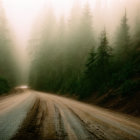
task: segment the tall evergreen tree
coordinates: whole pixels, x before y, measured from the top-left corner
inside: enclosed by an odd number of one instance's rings
[[[108,75],[110,63],[111,53],[113,52],[111,52],[112,50],[110,46],[109,45],[108,40],[106,35],[106,31],[105,30],[101,33],[100,44],[97,50],[96,60],[97,74],[98,72],[100,73],[99,76],[99,81],[107,81],[107,79],[109,75]]]
[[[67,37],[67,41],[66,45],[67,47],[66,58],[67,66],[66,64],[65,78],[67,79],[64,84],[63,87],[66,92],[71,90],[71,92],[75,92],[77,88],[81,78],[81,74],[84,70],[85,64],[86,59],[88,55],[89,49],[91,49],[94,44],[93,43],[94,41],[92,24],[92,18],[90,10],[88,3],[83,10],[80,7],[79,9],[80,5],[76,0],[76,5],[75,3],[72,9],[68,28],[69,26]],[[81,12],[76,12],[77,10],[77,6],[80,11]]]
[[[139,8],[136,10],[137,12],[136,18],[134,26],[134,34],[133,39],[132,39],[135,50],[137,48],[138,49],[139,48],[140,50],[140,13],[139,15],[140,5]]]
[[[105,30],[101,33],[100,44],[98,48],[97,47],[97,52],[95,53],[96,52],[92,50],[90,54],[89,52],[89,57],[87,61],[85,74],[85,78],[87,83],[86,82],[86,87],[90,88],[88,89],[91,94],[94,91],[101,89],[102,86],[104,86],[109,78],[110,66],[111,50],[110,45],[109,47],[108,40],[106,35],[106,31]]]
[[[92,93],[96,88],[96,83],[97,81],[96,76],[97,76],[95,72],[96,72],[96,63],[95,65],[96,57],[96,53],[94,48],[92,48],[88,56],[87,61],[85,67],[84,76],[83,74],[82,82],[80,88],[80,92],[83,94],[81,95],[82,97],[89,96],[89,94],[93,94]]]
[[[10,32],[9,32],[7,23],[5,13],[1,3],[0,4],[0,77],[2,77],[6,79],[9,83],[11,87],[15,86],[17,83],[17,79],[18,73],[16,61],[15,56],[14,58],[15,48],[13,46],[12,41],[10,39]]]
[[[125,60],[129,54],[130,48],[130,42],[129,27],[127,21],[128,21],[127,16],[126,10],[125,9],[125,13],[123,17],[122,16],[121,24],[118,30],[115,43],[115,52],[119,60],[120,58],[122,62],[124,60]]]
[[[54,57],[53,52],[55,49],[55,45],[54,41],[55,31],[56,23],[54,13],[52,8],[49,8],[44,16],[43,15],[42,25],[40,29],[40,38],[39,38],[37,46],[35,45],[36,48],[31,47],[34,49],[36,49],[36,51],[34,54],[34,59],[33,59],[31,68],[30,73],[30,85],[35,88],[38,89],[48,89],[46,88],[51,86],[48,83],[49,80],[51,84],[51,80],[48,79],[51,77],[51,74],[53,70],[52,64],[53,66],[53,61]]]
[[[94,46],[96,46],[95,41],[93,27],[93,20],[89,5],[88,3],[87,3],[84,8],[83,11],[82,18],[81,16],[80,29],[81,33],[80,34],[80,40],[81,44],[80,45],[81,53],[81,57],[83,57],[83,61],[85,63],[86,58],[87,60],[87,55],[90,49]],[[84,59],[83,55],[84,56],[86,57]],[[82,51],[83,49],[83,53]]]

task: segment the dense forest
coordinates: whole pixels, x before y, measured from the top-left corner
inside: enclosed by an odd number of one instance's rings
[[[98,0],[93,12],[89,4],[87,3],[82,7],[78,1],[76,1],[71,9],[69,16],[56,16],[52,6],[49,5],[41,14],[34,25],[33,31],[29,43],[28,49],[30,60],[30,66],[29,79],[28,83],[29,87],[36,90],[49,92],[57,94],[68,95],[75,97],[82,100],[89,99],[89,98],[98,100],[98,104],[106,104],[116,99],[123,104],[122,100],[124,99],[128,102],[134,98],[139,100],[140,70],[140,16],[139,12],[140,6],[138,4],[134,14],[131,13],[134,17],[130,19],[129,17],[130,12],[125,7],[116,14],[118,16],[112,18],[106,13],[111,11],[115,13],[111,8],[110,10],[104,9],[105,14],[104,15]],[[16,55],[17,50],[12,38],[14,38],[10,30],[6,17],[6,15],[1,3],[0,4],[0,94],[8,92],[12,88],[20,84],[20,77],[29,77],[26,75],[21,75],[21,74]],[[117,11],[120,3],[117,0],[114,4]]]
[[[19,77],[18,72],[19,74],[18,67],[16,61],[15,54],[14,43],[12,41],[10,31],[8,28],[8,26],[5,13],[1,3],[0,4],[0,95],[1,93],[5,93],[7,92],[16,85],[17,85],[17,78]]]
[[[37,25],[33,30],[29,45],[30,64],[29,85],[32,88],[41,91],[45,91],[60,94],[68,94],[71,96],[76,96],[80,99],[85,99],[91,97],[104,97],[103,100],[108,100],[108,98],[113,98],[117,96],[126,97],[131,97],[139,91],[140,78],[140,66],[139,68],[140,60],[140,22],[139,7],[135,14],[136,18],[133,18],[133,24],[129,25],[129,17],[126,7],[122,11],[119,23],[117,27],[114,24],[115,31],[110,34],[109,25],[103,24],[99,34],[97,31],[98,25],[96,24],[104,20],[99,11],[99,6],[97,2],[95,14],[92,12],[88,3],[86,3],[83,8],[76,0],[68,17],[62,16],[58,18],[55,14],[52,7],[50,6],[44,10],[42,15],[38,19]],[[9,91],[9,89],[18,85],[20,74],[15,55],[15,44],[12,42],[11,33],[8,26],[5,11],[0,3],[0,76],[0,93],[4,93]]]
[[[116,32],[112,34],[112,38],[109,38],[108,31],[104,25],[99,37],[95,30],[97,28],[94,24],[94,17],[88,4],[86,4],[82,9],[78,4],[74,4],[70,16],[66,20],[63,15],[58,21],[55,16],[52,8],[49,8],[40,21],[39,28],[36,28],[36,32],[34,32],[31,40],[30,41],[30,49],[29,49],[31,60],[31,67],[30,71],[29,84],[31,88],[41,91],[45,91],[60,94],[68,94],[83,99],[88,98],[94,96],[98,97],[105,96],[104,99],[108,100],[107,98],[119,96],[124,97],[131,97],[139,91],[140,79],[140,16],[136,12],[137,17],[134,22],[135,24],[132,32],[131,27],[128,23],[129,19],[128,18],[127,9],[124,8]]]

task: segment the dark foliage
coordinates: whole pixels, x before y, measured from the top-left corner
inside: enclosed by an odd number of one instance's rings
[[[38,46],[35,53],[32,57],[37,59],[32,59],[32,65],[30,75],[30,86],[35,89],[44,91],[57,93],[66,94],[76,95],[83,99],[94,95],[96,92],[96,96],[100,96],[106,94],[110,89],[117,90],[116,94],[119,94],[123,97],[129,96],[138,91],[139,84],[140,70],[140,37],[139,39],[140,31],[140,26],[137,25],[135,29],[135,35],[131,35],[129,31],[129,26],[127,22],[128,21],[126,11],[122,19],[120,25],[115,36],[115,44],[110,46],[109,39],[107,38],[107,34],[105,29],[101,34],[98,46],[95,40],[95,34],[92,25],[92,17],[90,13],[90,9],[87,4],[83,10],[79,8],[79,5],[75,5],[72,10],[68,26],[67,27],[63,18],[62,18],[59,27],[58,25],[57,33],[54,29],[55,18],[48,20],[52,22],[44,23],[44,25],[48,25],[50,28],[45,27],[42,34],[43,37],[39,40]],[[82,12],[75,12],[78,7]]]
[[[2,78],[0,78],[0,94],[7,93],[10,89],[8,82],[4,79]]]
[[[17,77],[19,76],[18,73],[19,73],[17,69],[18,69],[16,61],[14,54],[15,52],[13,51],[15,51],[13,46],[14,46],[10,38],[10,34],[9,32],[7,23],[4,10],[0,2],[0,76],[4,77],[4,79],[0,79],[0,92],[7,92],[9,89],[9,86],[11,87],[14,87],[17,83]],[[8,83],[9,85],[8,87]]]

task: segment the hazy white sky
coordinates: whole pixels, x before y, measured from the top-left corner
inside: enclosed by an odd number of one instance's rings
[[[44,2],[44,0],[3,0],[3,4],[6,11],[7,16],[9,23],[10,21],[11,27],[11,28],[15,28],[13,30],[15,31],[18,43],[19,41],[20,43],[20,47],[24,47],[26,45],[25,43],[27,40],[28,39],[31,25],[33,22],[33,21],[41,9],[42,6]]]
[[[2,0],[4,7],[6,11],[7,17],[11,27],[15,32],[18,43],[18,46],[23,48],[24,47],[27,45],[27,41],[29,38],[31,27],[35,20],[38,16],[43,8],[47,5],[51,3],[56,15],[61,15],[63,12],[63,16],[64,15],[68,14],[71,8],[74,1],[77,1],[75,0]],[[126,3],[131,6],[134,3],[140,0],[98,0],[98,2],[100,1],[103,9],[106,5],[109,8],[114,8],[113,4],[114,5],[117,7],[117,3],[120,2],[124,8]],[[94,7],[96,4],[97,0],[76,0],[78,1],[82,4],[88,1],[89,2],[91,7]],[[121,9],[117,9],[118,13],[120,10]],[[105,8],[104,11],[103,13],[105,13]],[[108,21],[110,22],[109,19]]]
[[[67,14],[71,8],[74,1],[75,0],[1,0],[3,1],[3,5],[6,11],[7,17],[10,23],[16,34],[17,39],[20,45],[20,47],[25,47],[26,45],[27,40],[29,37],[30,30],[33,23],[40,12],[42,8],[46,7],[44,6],[51,3],[53,7],[55,10],[56,15],[59,15],[63,13]],[[84,3],[88,1],[86,0],[80,0],[80,3]],[[92,5],[93,3],[94,5],[95,1],[96,0],[89,0],[90,3],[92,1]]]

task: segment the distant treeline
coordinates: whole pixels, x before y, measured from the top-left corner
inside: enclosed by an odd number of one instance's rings
[[[98,96],[102,95],[107,92],[111,89],[119,89],[117,93],[123,96],[127,96],[137,91],[140,83],[140,20],[140,16],[136,19],[134,32],[133,35],[130,31],[130,28],[128,24],[127,12],[124,10],[119,26],[112,42],[115,42],[110,44],[108,38],[106,29],[104,28],[100,35],[99,41],[97,39],[96,34],[94,30],[94,25],[92,17],[94,17],[91,13],[88,3],[80,13],[79,13],[76,6],[73,7],[68,22],[62,17],[58,26],[56,26],[56,20],[51,8],[46,15],[42,24],[42,27],[37,35],[32,37],[30,51],[32,57],[29,84],[33,89],[50,92],[62,94],[67,94],[76,95],[81,98],[89,97],[96,93]]]
[[[2,6],[0,2],[0,94],[8,92],[9,90],[17,84],[17,77],[19,76],[17,70],[17,65],[16,60],[14,56],[15,52],[13,43],[12,43],[10,35],[10,30],[9,32],[8,27],[5,15],[4,8],[3,10]]]

